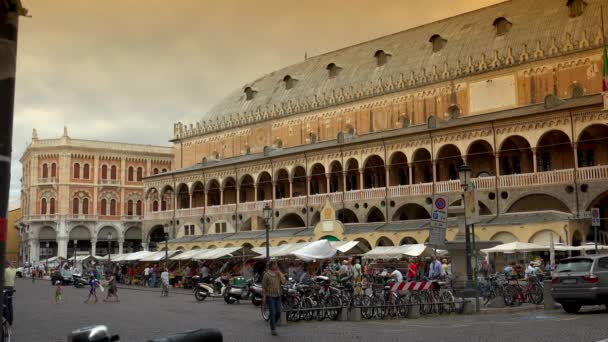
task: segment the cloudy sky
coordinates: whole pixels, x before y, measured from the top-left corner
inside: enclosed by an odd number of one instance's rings
[[[193,122],[225,94],[266,73],[303,60],[305,52],[312,56],[496,3],[502,0],[258,0],[254,1],[240,0],[22,0],[34,18],[22,18],[20,30],[15,115],[11,199],[18,199],[22,166],[17,162],[31,136],[32,128],[37,128],[40,139],[60,137],[63,125],[68,126],[70,136],[74,138],[168,145],[174,121]]]

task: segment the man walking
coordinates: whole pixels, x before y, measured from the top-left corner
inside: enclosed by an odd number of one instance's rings
[[[435,280],[442,277],[443,275],[443,271],[442,267],[441,262],[438,261],[435,256],[431,256],[430,264],[429,265],[428,278],[431,280]]]
[[[280,320],[281,310],[281,304],[282,286],[285,282],[284,276],[281,272],[276,261],[272,260],[270,264],[269,270],[265,273],[262,281],[263,291],[262,305],[268,305],[270,310],[270,320],[271,333],[274,337],[277,335],[276,330],[276,323]]]

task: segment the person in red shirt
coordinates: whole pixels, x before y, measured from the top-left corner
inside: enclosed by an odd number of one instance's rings
[[[413,258],[409,260],[408,269],[406,277],[407,281],[416,281],[417,267],[414,259]]]

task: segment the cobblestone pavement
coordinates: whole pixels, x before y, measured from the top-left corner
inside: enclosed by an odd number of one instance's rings
[[[267,325],[261,320],[259,310],[249,303],[229,305],[220,300],[210,300],[200,303],[182,290],[180,294],[173,294],[168,298],[161,298],[159,292],[120,289],[121,303],[104,304],[100,299],[99,304],[82,304],[88,293],[87,289],[64,288],[64,304],[58,305],[53,304],[54,287],[47,281],[38,281],[33,285],[30,280],[18,280],[16,285],[14,341],[65,341],[69,331],[91,324],[105,324],[114,332],[120,334],[122,341],[142,341],[186,330],[201,328],[218,328],[224,333],[224,341],[350,341],[502,341],[587,341],[592,342],[608,338],[607,311],[598,308],[576,315],[569,315],[559,311],[546,312],[536,311],[522,313],[467,316],[457,315],[409,320],[347,322],[309,322],[291,323],[286,327],[279,327],[279,337],[271,337]]]

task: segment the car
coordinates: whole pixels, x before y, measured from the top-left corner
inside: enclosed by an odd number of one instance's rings
[[[23,278],[25,273],[24,271],[24,267],[20,267],[18,268],[17,268],[16,272],[16,276],[20,278]]]
[[[561,304],[564,310],[569,313],[577,313],[584,305],[606,305],[608,309],[608,255],[593,255],[591,256],[580,256],[567,258],[560,260],[553,275],[551,293],[555,301]]]

